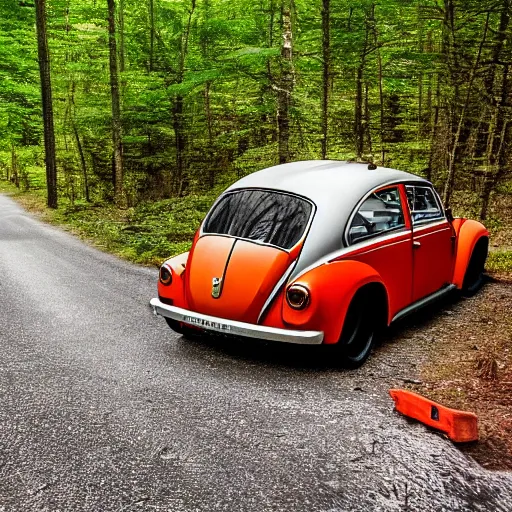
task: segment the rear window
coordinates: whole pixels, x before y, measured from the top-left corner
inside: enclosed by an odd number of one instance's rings
[[[265,190],[243,190],[225,194],[215,206],[214,206],[207,219],[203,228],[204,233],[228,235],[273,245],[285,249],[290,249],[300,240],[305,230],[312,212],[312,204],[305,199],[288,194]]]

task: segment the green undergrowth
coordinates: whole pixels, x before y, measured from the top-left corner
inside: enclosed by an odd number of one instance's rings
[[[45,209],[45,196],[37,191],[21,192],[3,181],[0,185],[0,192],[8,193],[28,210],[38,215],[42,220],[62,227],[101,249],[136,263],[148,265],[158,265],[166,258],[189,250],[194,234],[214,200],[215,195],[195,195],[152,202],[142,203],[133,208],[121,209],[108,205],[80,202],[70,204],[63,201],[57,210]]]
[[[489,271],[499,273],[505,272],[508,273],[512,272],[512,251],[505,251],[497,250],[489,253],[488,259],[486,263],[486,269]]]

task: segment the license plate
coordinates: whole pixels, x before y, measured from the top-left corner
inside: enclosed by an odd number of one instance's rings
[[[197,318],[189,316],[184,316],[183,322],[203,328],[208,329],[213,329],[221,331],[231,331],[231,326],[217,322],[211,321],[204,319]]]

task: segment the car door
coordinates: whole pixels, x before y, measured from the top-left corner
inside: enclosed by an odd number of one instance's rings
[[[453,228],[446,217],[437,194],[430,185],[406,185],[406,190],[412,225],[413,246],[413,302],[421,299],[437,291],[450,283],[451,279],[454,250]]]
[[[411,303],[413,270],[412,269],[412,245],[410,221],[407,211],[405,189],[403,185],[394,185],[375,190],[362,199],[350,218],[345,238],[346,243],[350,251],[345,258],[366,263],[377,271],[381,277],[388,294],[391,317]]]

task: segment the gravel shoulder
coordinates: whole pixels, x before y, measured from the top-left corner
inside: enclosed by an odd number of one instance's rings
[[[512,275],[495,274],[490,276],[483,289],[473,297],[456,301],[446,305],[445,310],[423,329],[430,342],[425,345],[426,359],[420,370],[422,384],[410,385],[413,390],[453,408],[472,411],[478,415],[480,439],[478,443],[473,443],[460,447],[486,468],[512,470]]]

